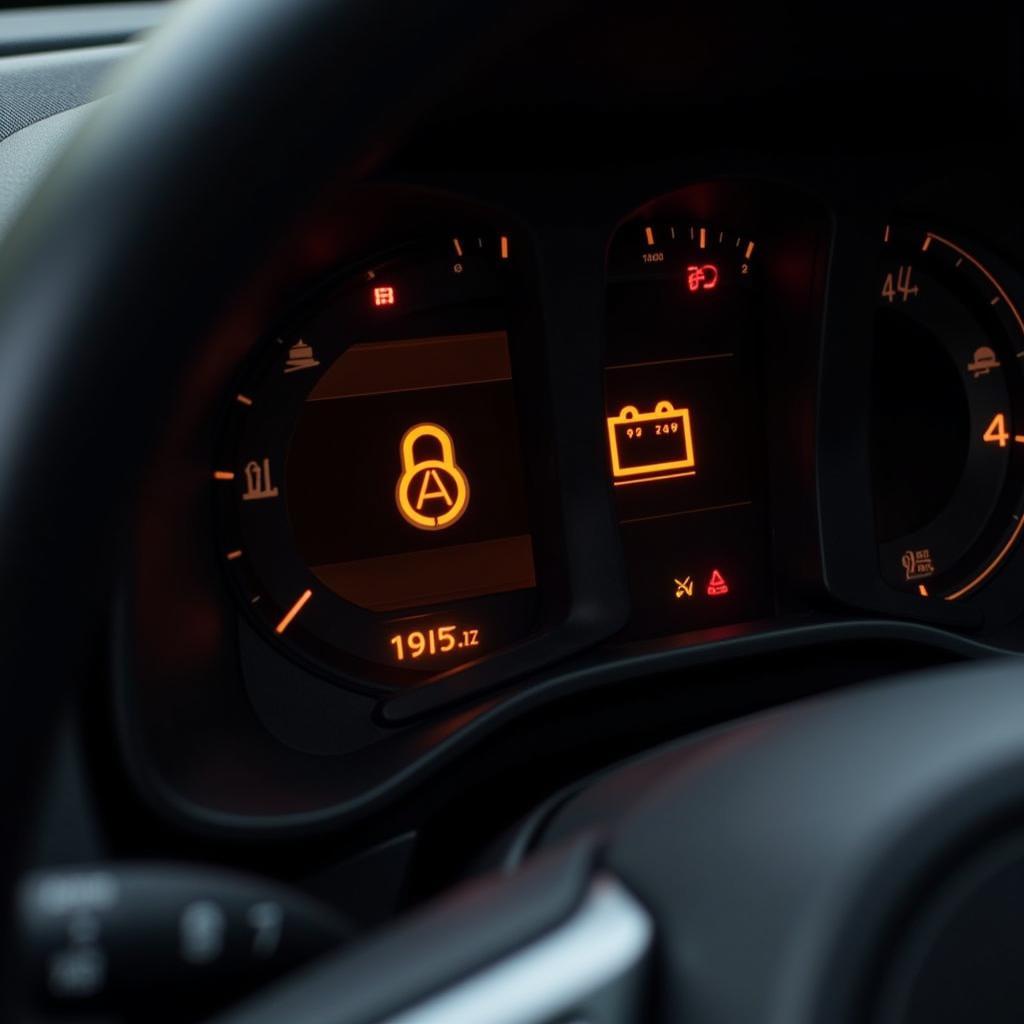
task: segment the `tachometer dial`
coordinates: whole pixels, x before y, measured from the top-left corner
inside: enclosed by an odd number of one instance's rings
[[[896,589],[953,602],[970,596],[993,577],[1018,542],[1022,527],[1021,506],[1024,495],[1024,376],[1024,321],[1009,290],[974,252],[940,232],[886,226],[883,257],[879,271],[873,375],[872,468],[880,565],[883,578]]]

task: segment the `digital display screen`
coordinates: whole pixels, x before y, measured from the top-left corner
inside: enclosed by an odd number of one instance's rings
[[[759,390],[757,293],[748,259],[754,245],[711,229],[694,230],[691,238],[663,226],[650,228],[620,250],[609,290],[609,354],[605,379],[608,460],[630,577],[632,613],[627,635],[640,639],[753,619],[770,611],[764,464],[764,428]],[[658,247],[660,238],[680,239],[679,243]]]
[[[606,403],[616,499],[623,518],[629,519],[662,511],[666,505],[688,512],[751,501],[749,435],[747,421],[748,394],[743,382],[740,356],[727,352],[608,367],[606,374]]]
[[[288,510],[301,555],[316,578],[345,600],[374,612],[391,612],[535,587],[536,583],[507,334],[501,330],[360,344],[348,348],[319,379],[302,406],[287,456]],[[403,662],[478,645],[474,630],[444,626],[435,629],[395,632],[393,658]]]

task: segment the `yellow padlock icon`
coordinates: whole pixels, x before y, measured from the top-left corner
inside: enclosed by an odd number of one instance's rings
[[[420,423],[406,431],[400,443],[401,474],[396,487],[396,504],[403,518],[416,528],[426,530],[441,530],[453,525],[464,513],[468,506],[470,491],[468,479],[455,460],[454,444],[450,434],[441,426],[431,423]],[[417,459],[415,449],[417,443],[424,438],[432,439],[438,447],[440,458]]]

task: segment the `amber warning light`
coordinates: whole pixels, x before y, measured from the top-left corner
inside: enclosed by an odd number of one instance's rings
[[[410,525],[423,530],[442,530],[452,525],[460,519],[468,506],[470,490],[468,479],[456,461],[454,443],[449,432],[437,424],[424,423],[413,426],[405,432],[400,444],[401,474],[396,489],[396,504],[401,515]],[[436,450],[426,459],[417,454],[417,445],[423,438]]]
[[[373,288],[373,301],[375,307],[394,306],[396,302],[396,293],[393,286],[377,286]]]
[[[613,476],[615,486],[647,482],[695,475],[696,465],[689,408],[675,408],[671,401],[661,400],[651,412],[640,412],[637,407],[629,405],[622,408],[618,415],[607,418],[607,426]]]

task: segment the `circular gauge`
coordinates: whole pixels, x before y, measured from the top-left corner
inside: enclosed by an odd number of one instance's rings
[[[997,572],[1019,540],[1024,477],[1024,439],[1022,358],[1024,354],[1024,322],[1009,292],[983,261],[957,242],[929,230],[886,228],[879,276],[874,345],[871,452],[876,521],[882,576],[892,586],[924,597],[956,601],[972,595]]]
[[[357,681],[406,686],[512,643],[529,630],[537,606],[534,552],[513,371],[520,354],[516,339],[514,262],[508,235],[468,232],[406,248],[370,263],[321,290],[283,333],[263,344],[234,401],[234,427],[225,459],[215,473],[223,503],[224,555],[243,602],[268,637],[307,661]]]

